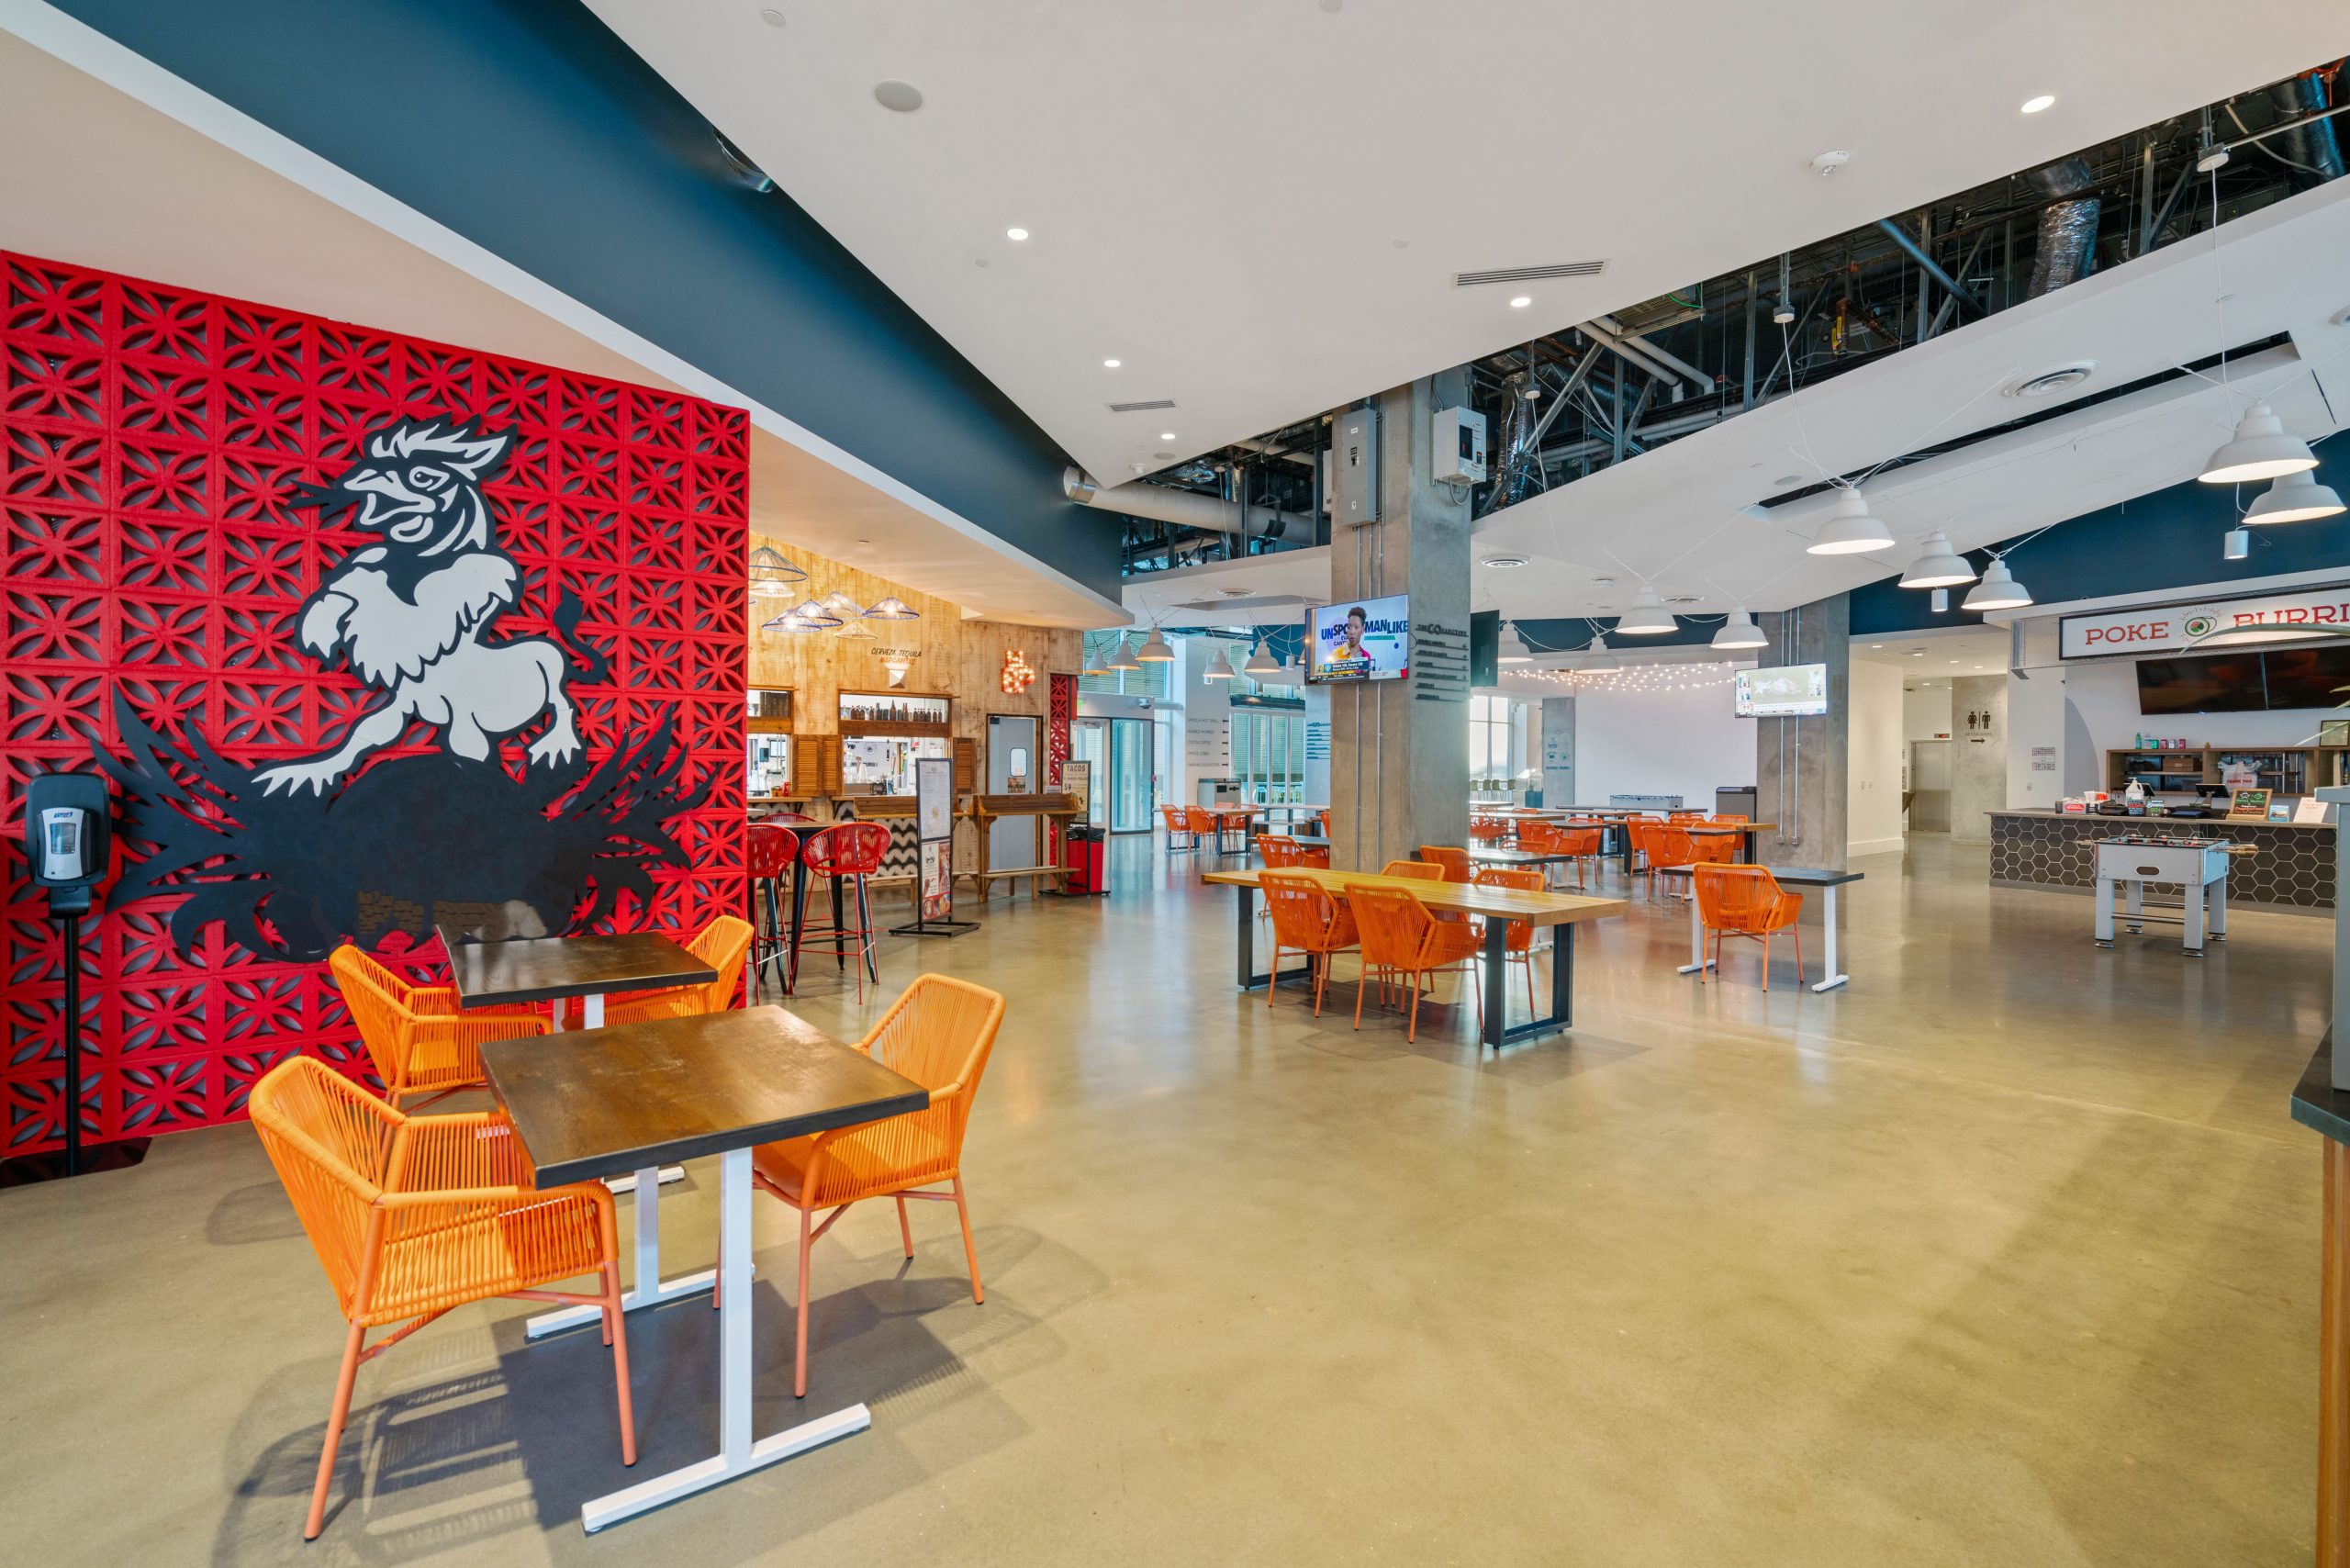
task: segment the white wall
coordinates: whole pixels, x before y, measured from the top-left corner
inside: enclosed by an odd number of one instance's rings
[[[1903,692],[1903,737],[1905,742],[1951,738],[1953,710],[1951,689],[1946,679],[1942,679],[1930,686],[1919,681],[1912,681],[1912,689]]]
[[[1900,778],[1906,747],[1903,676],[1897,666],[1853,660],[1849,670],[1847,857],[1897,851],[1903,847]]]
[[[2063,666],[2066,697],[2082,719],[2090,744],[2098,753],[2098,767],[2102,768],[2102,751],[2131,748],[2137,735],[2182,737],[2198,745],[2286,746],[2312,743],[2323,711],[2146,716],[2140,713],[2134,661],[2123,660],[2108,663],[2077,663]]]
[[[1757,770],[1756,721],[1732,715],[1733,689],[1728,683],[1684,689],[1636,693],[1588,689],[1578,693],[1574,701],[1574,793],[1580,804],[1603,805],[1616,793],[1681,795],[1691,810],[1712,810],[1716,788],[1753,786]]]
[[[2067,693],[2064,669],[2042,668],[2031,671],[2029,680],[2010,675],[2007,682],[2007,805],[2010,808],[2052,808],[2065,791],[2065,733]]]

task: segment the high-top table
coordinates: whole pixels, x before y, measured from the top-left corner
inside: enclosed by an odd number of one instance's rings
[[[580,999],[584,1029],[599,1030],[604,1025],[606,994],[712,982],[717,973],[689,950],[657,933],[642,933],[466,942],[444,927],[441,933],[461,1007],[553,1002],[555,1025],[561,1028],[564,1000]],[[633,1310],[711,1290],[717,1276],[709,1270],[664,1281],[659,1263],[658,1186],[683,1179],[683,1167],[666,1164],[618,1174],[608,1183],[614,1193],[636,1194],[632,1222],[635,1275],[623,1308]],[[526,1338],[536,1338],[599,1321],[599,1308],[586,1305],[539,1314],[526,1321]]]
[[[1786,888],[1816,888],[1824,890],[1822,911],[1825,932],[1825,978],[1808,988],[1816,993],[1844,986],[1851,978],[1838,969],[1837,890],[1841,886],[1863,879],[1865,873],[1838,869],[1788,867],[1768,868],[1774,879]],[[1702,973],[1715,965],[1704,953],[1703,926],[1693,886],[1689,904],[1692,947],[1691,963],[1677,969],[1682,974]]]
[[[1348,883],[1408,892],[1430,911],[1474,915],[1484,918],[1484,1043],[1498,1051],[1504,1045],[1538,1037],[1572,1027],[1573,926],[1580,922],[1627,913],[1624,900],[1291,867],[1281,874],[1306,877],[1334,897],[1344,899]],[[1550,1014],[1514,1027],[1506,1025],[1506,927],[1512,920],[1554,929]],[[1251,869],[1205,873],[1202,880],[1234,886],[1237,890],[1237,975],[1241,990],[1278,983],[1279,976],[1254,970],[1255,901],[1262,872]]]
[[[719,1440],[715,1455],[590,1501],[582,1507],[582,1525],[589,1532],[867,1428],[872,1417],[863,1404],[753,1439],[752,1150],[755,1146],[918,1111],[930,1103],[928,1090],[780,1009],[768,1006],[629,1025],[568,1036],[529,1036],[490,1043],[481,1051],[490,1087],[512,1121],[542,1189],[714,1154],[721,1156]]]

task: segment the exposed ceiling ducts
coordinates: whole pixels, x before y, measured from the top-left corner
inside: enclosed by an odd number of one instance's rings
[[[1139,481],[1106,487],[1075,466],[1064,470],[1063,487],[1068,499],[1101,510],[1198,530],[1244,536],[1282,537],[1293,531],[1308,543],[1313,538],[1312,520],[1301,513]]]

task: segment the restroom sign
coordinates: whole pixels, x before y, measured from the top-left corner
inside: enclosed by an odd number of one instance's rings
[[[2230,631],[2258,631],[2264,634],[2245,641],[2288,642],[2304,634],[2299,628],[2332,627],[2350,630],[2350,588],[2331,588],[2063,617],[2060,621],[2060,657],[2070,659],[2179,652],[2194,640]]]

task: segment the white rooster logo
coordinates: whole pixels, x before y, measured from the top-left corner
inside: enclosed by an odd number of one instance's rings
[[[386,694],[332,753],[258,772],[265,792],[310,789],[323,795],[370,754],[398,740],[412,720],[440,728],[446,752],[476,762],[494,756],[498,741],[552,712],[552,723],[527,749],[531,765],[556,767],[579,755],[580,740],[565,685],[575,653],[591,684],[606,676],[603,655],[575,634],[580,606],[568,595],[551,616],[565,647],[543,637],[485,644],[482,636],[519,599],[520,572],[494,540],[493,517],[480,487],[502,469],[515,436],[511,431],[491,433],[469,422],[402,420],[368,435],[360,459],[330,483],[304,487],[295,505],[318,507],[321,521],[355,508],[354,525],[382,537],[347,556],[301,608],[299,641],[327,664],[342,656],[361,680]]]

